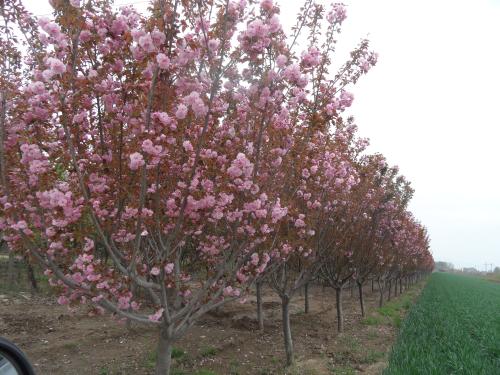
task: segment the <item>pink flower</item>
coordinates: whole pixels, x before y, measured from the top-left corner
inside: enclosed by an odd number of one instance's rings
[[[151,34],[153,42],[155,46],[159,47],[165,42],[166,38],[165,33],[162,32],[156,29],[151,33]]]
[[[255,266],[257,266],[259,262],[259,255],[257,253],[253,253],[251,256],[251,261],[250,263]]]
[[[186,141],[183,142],[183,147],[186,152],[190,152],[194,150],[193,146],[192,146],[191,142],[186,140]]]
[[[155,146],[152,142],[151,140],[147,139],[143,141],[142,146],[142,150],[148,154],[152,155],[153,156],[157,156],[161,153],[162,149],[162,146]]]
[[[70,0],[70,4],[74,7],[80,7],[80,0]]]
[[[166,274],[171,274],[173,272],[174,268],[174,263],[167,263],[169,264],[165,265],[164,269]]]
[[[278,16],[277,15],[273,15],[271,19],[269,21],[269,30],[271,33],[275,33],[282,29],[282,27]]]
[[[210,39],[207,44],[208,44],[208,49],[213,52],[217,51],[218,47],[219,49],[220,41],[215,39]]]
[[[92,36],[91,32],[87,30],[82,30],[80,34],[80,41],[84,43],[90,40]]]
[[[321,60],[321,54],[319,50],[315,47],[311,47],[307,52],[304,51],[302,55],[302,64],[307,67],[314,67],[320,64]]]
[[[187,96],[183,99],[183,102],[191,107],[196,117],[200,117],[203,116],[207,113],[208,109],[205,105],[204,101],[201,98],[199,93],[195,91],[193,91]]]
[[[332,8],[329,13],[328,13],[326,18],[331,24],[335,23],[339,23],[340,25],[347,17],[345,5],[341,4],[336,3],[338,4],[332,4]]]
[[[297,219],[295,222],[294,226],[298,228],[305,227],[305,222],[301,219]]]
[[[223,295],[226,296],[232,296],[232,295],[234,291],[232,287],[233,286],[228,286],[223,289]]]
[[[160,270],[159,268],[155,266],[155,267],[152,268],[150,272],[152,275],[157,276],[160,274]]]
[[[61,74],[65,72],[66,72],[66,67],[64,63],[58,59],[56,58],[47,58],[46,63],[47,64],[54,75]]]
[[[161,318],[163,314],[164,310],[165,309],[161,308],[154,313],[154,314],[149,316],[148,319],[151,321],[156,322],[160,321]]]
[[[170,59],[165,55],[166,54],[160,53],[156,56],[156,60],[160,69],[168,69],[170,65]]]
[[[57,301],[60,305],[65,305],[69,304],[69,302],[68,298],[64,296],[60,296]]]
[[[288,211],[289,210],[285,207],[281,207],[280,205],[280,201],[278,199],[278,201],[272,209],[271,213],[272,221],[273,223],[277,223],[280,220],[287,215]]]
[[[178,119],[182,119],[181,120],[186,118],[188,109],[186,105],[182,104],[179,104],[176,111],[175,115]]]
[[[155,112],[155,114],[159,121],[164,125],[169,125],[171,124],[173,120],[172,119],[167,113],[163,112]]]
[[[118,300],[118,308],[122,310],[128,309],[130,306],[130,297],[126,296],[120,296]]]
[[[147,34],[146,33],[144,30],[140,29],[134,29],[132,30],[131,31],[131,35],[134,41],[138,42],[141,37]]]
[[[352,104],[354,98],[353,94],[350,93],[346,91],[342,91],[340,98],[341,104],[342,106],[346,107],[350,107]]]
[[[283,73],[285,79],[291,82],[296,82],[301,78],[301,74],[300,67],[296,64],[292,64],[287,67]]]
[[[237,157],[232,163],[230,167],[227,171],[228,175],[234,179],[239,177],[243,175],[248,178],[252,174],[253,168],[253,164],[247,159],[246,155],[242,153],[238,153]]]
[[[273,6],[273,0],[262,0],[260,4],[261,8],[265,10],[272,10]]]
[[[131,170],[136,170],[140,168],[141,166],[145,165],[145,162],[141,153],[136,152],[130,155],[130,161],[129,166]]]
[[[279,68],[283,68],[287,62],[288,60],[288,58],[284,55],[279,55],[276,60],[276,62]]]
[[[138,42],[138,43],[142,48],[142,49],[148,53],[152,52],[156,49],[155,48],[151,35],[149,33],[139,37]]]
[[[94,242],[93,240],[86,237],[85,239],[85,243],[84,248],[83,247],[84,252],[87,252],[93,249],[94,249]]]
[[[126,19],[122,16],[118,16],[113,22],[110,30],[113,34],[118,35],[119,35],[126,31],[128,28]]]

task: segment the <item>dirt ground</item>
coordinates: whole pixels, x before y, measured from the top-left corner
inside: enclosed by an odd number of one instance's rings
[[[296,367],[285,369],[280,319],[280,303],[271,290],[264,290],[264,304],[266,320],[264,333],[258,332],[255,311],[255,298],[250,298],[246,304],[231,304],[207,316],[188,332],[186,336],[175,345],[173,374],[221,375],[310,374],[381,374],[397,332],[397,326],[409,305],[408,299],[414,300],[421,290],[421,286],[415,286],[393,301],[392,305],[406,299],[406,307],[398,311],[399,317],[388,316],[377,309],[378,292],[371,293],[371,287],[366,287],[367,318],[362,319],[356,293],[351,297],[350,289],[344,292],[345,332],[341,334],[336,333],[336,317],[333,291],[317,286],[310,288],[310,313],[304,314],[304,297],[299,295],[292,302],[291,311],[292,331],[297,361]],[[0,335],[12,340],[27,353],[39,375],[86,374],[106,375],[111,374],[151,374],[154,368],[156,337],[156,331],[142,326],[134,326],[130,329],[109,317],[89,317],[83,310],[72,313],[55,302],[55,297],[32,296],[28,293],[0,295]]]

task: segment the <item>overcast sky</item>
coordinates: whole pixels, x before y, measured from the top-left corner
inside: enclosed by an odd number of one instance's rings
[[[411,180],[416,192],[410,210],[428,227],[434,259],[452,262],[457,267],[476,267],[483,270],[486,262],[500,266],[500,111],[500,0],[352,0],[344,2],[348,5],[348,14],[339,43],[338,61],[344,61],[348,52],[360,39],[368,36],[379,55],[379,63],[354,88],[355,99],[351,112],[356,117],[361,135],[371,138],[370,152],[381,152]],[[290,25],[303,0],[276,0],[281,5],[284,25]],[[46,0],[24,0],[27,7],[36,15],[49,14],[51,9]],[[146,1],[120,0],[116,4],[136,3],[140,7],[145,7]]]

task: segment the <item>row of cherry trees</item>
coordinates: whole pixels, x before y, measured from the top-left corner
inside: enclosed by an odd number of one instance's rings
[[[156,374],[169,374],[172,346],[203,314],[232,300],[243,302],[251,286],[268,282],[282,300],[284,336],[288,364],[294,360],[289,317],[289,302],[298,289],[319,278],[340,293],[347,281],[354,280],[361,286],[371,277],[384,282],[431,270],[432,263],[426,231],[406,209],[413,190],[380,155],[366,155],[367,140],[359,138],[353,119],[341,117],[354,98],[347,90],[377,62],[364,39],[337,72],[331,72],[332,57],[346,10],[340,3],[325,7],[310,0],[305,1],[290,35],[286,35],[279,20],[279,7],[271,1],[219,0],[159,0],[152,3],[147,16],[127,7],[115,10],[107,0],[51,0],[55,19],[33,19],[18,0],[2,1],[0,107],[0,229],[11,250],[43,265],[52,285],[60,292],[60,304],[89,304],[95,314],[109,311],[119,317],[158,327],[159,338]]]

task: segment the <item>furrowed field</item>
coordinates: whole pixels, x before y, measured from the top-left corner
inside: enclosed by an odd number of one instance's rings
[[[389,367],[385,373],[387,375],[402,374],[500,374],[500,284],[470,277],[438,273],[431,277],[418,302],[412,309],[403,324],[398,340],[391,357]]]

